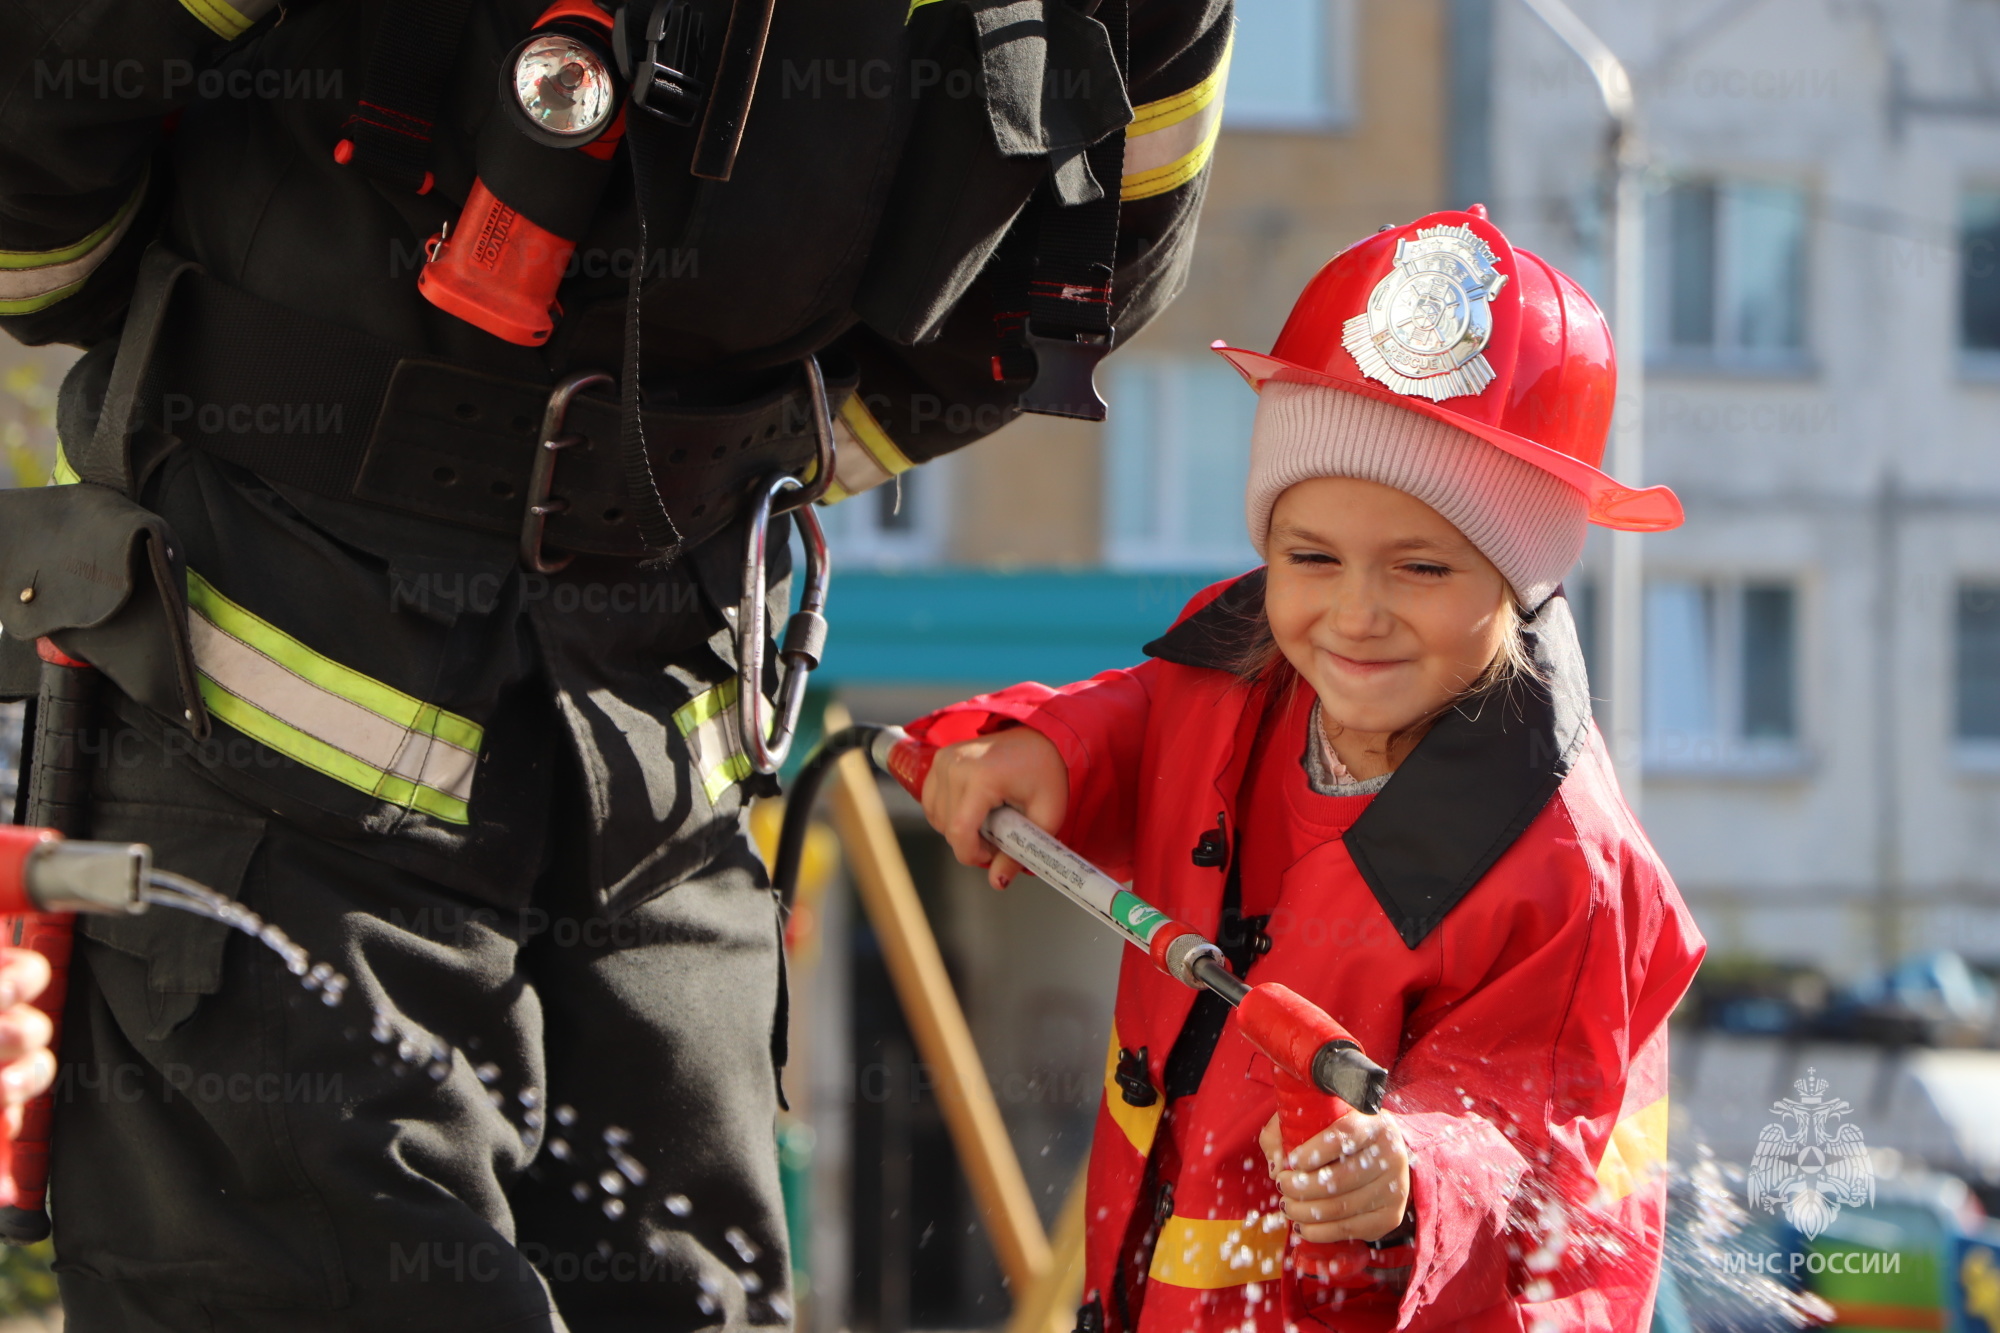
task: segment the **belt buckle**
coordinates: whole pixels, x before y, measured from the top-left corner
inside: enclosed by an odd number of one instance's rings
[[[588,371],[572,374],[552,388],[546,404],[532,468],[520,537],[520,553],[523,566],[533,572],[552,575],[569,566],[574,556],[551,560],[544,555],[542,547],[548,516],[567,511],[569,503],[552,494],[556,456],[561,450],[583,442],[583,436],[563,432],[567,412],[573,398],[584,389],[600,383],[612,383],[612,377],[605,372]]]
[[[774,774],[782,766],[795,736],[809,674],[819,666],[828,632],[824,612],[830,580],[830,561],[825,534],[813,505],[831,484],[834,458],[833,426],[822,374],[813,355],[803,361],[812,403],[817,452],[817,471],[810,484],[783,473],[764,486],[753,507],[745,551],[742,592],[734,634],[739,673],[737,724],[743,750],[758,774]],[[784,664],[773,727],[767,733],[761,684],[764,664],[765,574],[770,520],[776,512],[793,514],[806,544],[807,574],[800,609],[789,618],[778,654]],[[777,507],[778,496],[796,491],[785,510]]]

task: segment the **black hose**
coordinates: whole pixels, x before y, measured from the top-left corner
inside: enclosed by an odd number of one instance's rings
[[[851,725],[825,738],[797,773],[786,794],[786,803],[778,844],[772,880],[785,912],[789,914],[795,898],[805,841],[820,789],[835,763],[850,750],[868,749],[887,728],[870,724]]]

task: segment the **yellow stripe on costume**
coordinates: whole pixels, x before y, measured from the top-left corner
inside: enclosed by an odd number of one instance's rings
[[[1224,93],[1233,47],[1233,33],[1214,71],[1196,85],[1180,93],[1135,107],[1134,120],[1126,127],[1125,156],[1119,197],[1128,201],[1156,196],[1185,184],[1198,176],[1209,160],[1221,127]]]
[[[1275,1212],[1246,1219],[1197,1219],[1173,1215],[1163,1225],[1155,1247],[1148,1277],[1173,1286],[1212,1291],[1281,1277],[1289,1225],[1282,1212]]]
[[[1151,1106],[1139,1107],[1126,1102],[1115,1076],[1121,1043],[1114,1024],[1107,1055],[1104,1083],[1106,1108],[1134,1149],[1142,1156],[1149,1154],[1164,1107],[1164,1098],[1157,1098]]]
[[[1596,1172],[1596,1180],[1608,1201],[1621,1200],[1652,1178],[1665,1164],[1668,1138],[1668,1098],[1662,1097],[1649,1105],[1621,1119],[1614,1128]]]

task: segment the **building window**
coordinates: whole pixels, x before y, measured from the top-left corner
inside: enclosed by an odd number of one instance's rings
[[[1961,201],[1960,320],[1961,345],[1971,365],[2000,375],[2000,189],[1967,190]]]
[[[1341,128],[1351,123],[1354,115],[1356,48],[1358,33],[1357,0],[1256,0],[1237,5],[1232,57],[1224,105],[1224,126],[1231,129],[1266,130],[1324,130]]]
[[[1970,742],[1974,749],[2000,751],[2000,585],[1965,585],[1958,589],[1956,611],[1956,683],[1955,733],[1960,742]]]
[[[1250,431],[1256,404],[1255,394],[1220,358],[1134,357],[1107,363],[1108,418],[1105,502],[1106,562],[1117,567],[1155,569],[1242,570],[1259,563],[1247,537],[1242,500],[1247,479]]]
[[[1653,210],[1653,342],[1658,361],[1757,370],[1796,370],[1805,366],[1805,293],[1807,200],[1804,190],[1788,185],[1735,181],[1685,180],[1660,194]]]
[[[1645,608],[1645,761],[1649,768],[1665,770],[1792,767],[1799,759],[1798,598],[1795,586],[1785,582],[1656,580],[1648,584]]]
[[[896,568],[940,563],[947,557],[951,460],[949,456],[910,470],[867,491],[819,510],[836,568]]]

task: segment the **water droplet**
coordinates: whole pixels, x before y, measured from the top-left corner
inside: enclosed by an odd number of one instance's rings
[[[489,1089],[486,1094],[489,1104],[498,1109],[504,1108],[506,1100],[503,1094],[494,1089]]]
[[[374,1013],[370,1036],[378,1043],[386,1044],[395,1039],[395,1032],[387,1017],[382,1011],[378,1010]]]
[[[631,1141],[631,1133],[617,1126],[608,1126],[603,1133],[603,1139],[606,1144],[615,1147],[621,1147]]]
[[[596,1250],[600,1257],[608,1259],[612,1256],[613,1251],[613,1247],[608,1239],[600,1239],[596,1246]]]
[[[531,1128],[539,1129],[544,1123],[543,1114],[538,1110],[531,1109],[524,1112],[522,1118],[524,1124]]]
[[[668,1252],[669,1247],[664,1237],[656,1234],[647,1239],[647,1249],[654,1255],[664,1257]]]
[[[759,1256],[760,1250],[741,1228],[731,1226],[725,1232],[725,1238],[744,1263],[754,1263]]]
[[[607,1170],[601,1173],[598,1179],[598,1183],[605,1192],[614,1196],[622,1194],[625,1188],[625,1180],[616,1172]]]
[[[344,1000],[344,987],[329,985],[321,994],[321,1003],[328,1007],[338,1006]]]
[[[664,1201],[666,1209],[673,1215],[679,1217],[685,1217],[690,1215],[692,1211],[692,1204],[688,1197],[683,1194],[675,1193],[667,1195]]]
[[[475,1066],[475,1075],[482,1084],[491,1085],[499,1079],[501,1072],[496,1064],[488,1062]]]
[[[538,1107],[541,1103],[541,1093],[533,1087],[522,1088],[518,1095],[518,1101],[524,1108],[533,1109]]]
[[[623,1216],[627,1205],[619,1198],[610,1198],[603,1201],[602,1210],[606,1217],[615,1220]]]
[[[763,1284],[761,1278],[754,1271],[744,1270],[738,1274],[738,1278],[746,1293],[756,1294],[762,1290]]]
[[[636,1186],[644,1185],[649,1175],[643,1164],[617,1148],[611,1148],[610,1156],[620,1172]]]
[[[436,1082],[442,1082],[449,1076],[450,1068],[448,1064],[440,1062],[430,1064],[427,1071],[430,1078]]]
[[[396,1053],[399,1060],[407,1064],[416,1063],[422,1054],[422,1049],[417,1042],[409,1038],[404,1038],[398,1044]]]
[[[302,986],[308,990],[318,990],[333,974],[333,969],[330,964],[322,962],[313,965],[301,980]]]
[[[706,1292],[697,1297],[697,1307],[705,1315],[713,1316],[719,1312],[719,1306],[715,1299]]]
[[[572,1196],[579,1202],[587,1200],[591,1192],[589,1184],[584,1181],[573,1182],[571,1189]]]
[[[520,1138],[524,1148],[531,1150],[535,1148],[538,1138],[538,1131],[532,1128],[523,1128],[520,1132]]]
[[[703,1293],[711,1296],[720,1295],[722,1291],[721,1284],[711,1275],[705,1272],[698,1276],[698,1285]]]
[[[568,1161],[571,1156],[570,1145],[563,1138],[554,1138],[549,1141],[548,1148],[551,1156],[560,1161]]]
[[[576,1122],[577,1114],[573,1107],[566,1105],[560,1105],[555,1108],[554,1115],[557,1123],[564,1127],[570,1127]]]

